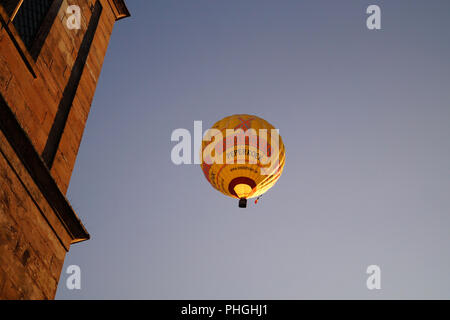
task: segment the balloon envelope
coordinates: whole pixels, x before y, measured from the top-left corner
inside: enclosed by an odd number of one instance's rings
[[[282,174],[285,161],[285,148],[283,142],[276,129],[268,121],[253,115],[239,114],[224,118],[216,123],[212,128],[208,130],[203,139],[201,151],[202,161],[201,167],[208,182],[217,190],[227,196],[240,199],[245,199],[257,197],[265,193],[275,184]]]

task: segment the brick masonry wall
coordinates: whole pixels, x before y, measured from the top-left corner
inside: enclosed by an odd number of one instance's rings
[[[64,90],[66,86],[88,24],[92,14],[91,9],[94,5],[96,0],[64,0],[39,55],[35,61],[30,57],[36,79],[28,69],[13,42],[11,38],[4,29],[0,30],[0,92],[11,107],[39,153],[43,152],[50,131]],[[111,6],[107,0],[99,0],[103,8],[101,17],[73,104],[54,164],[51,170],[62,191],[66,192],[93,97],[115,19]],[[81,9],[81,30],[69,30],[66,26],[67,16],[66,11],[69,3],[79,5]]]
[[[42,197],[39,189],[30,177],[4,136],[0,133],[0,270],[0,299],[53,299],[66,252],[70,245],[70,237],[57,220],[48,202]]]
[[[74,239],[67,227],[55,211],[51,201],[42,194],[39,185],[29,173],[29,169],[25,166],[6,137],[0,129],[0,299],[50,299],[54,298],[65,255]],[[42,155],[55,119],[63,93],[69,83],[69,79],[92,15],[92,10],[97,0],[63,0],[38,55],[35,60],[22,43],[20,37],[11,25],[6,29],[4,25],[0,25],[0,93],[28,137],[37,153]],[[67,190],[91,104],[114,23],[118,19],[116,1],[110,0],[98,0],[103,7],[100,18],[62,134],[54,160],[49,170],[60,191],[65,194]],[[67,6],[76,4],[81,8],[81,30],[70,30],[65,26],[68,16],[66,12]]]

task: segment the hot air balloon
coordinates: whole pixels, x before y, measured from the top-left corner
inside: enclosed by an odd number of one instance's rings
[[[285,148],[277,129],[265,120],[254,115],[239,114],[229,116],[215,123],[213,127],[207,131],[203,138],[201,152],[201,168],[208,182],[217,190],[227,196],[239,199],[239,208],[245,208],[247,204],[247,199],[259,197],[273,187],[282,174],[285,161]]]

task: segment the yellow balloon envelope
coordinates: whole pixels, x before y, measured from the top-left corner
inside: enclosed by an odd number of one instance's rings
[[[201,167],[208,182],[216,189],[225,195],[239,199],[239,207],[246,207],[247,199],[261,196],[273,186],[281,176],[285,161],[285,148],[281,138],[275,128],[265,120],[253,115],[239,114],[224,118],[216,123],[212,128],[208,130],[203,138],[201,152],[202,162]]]

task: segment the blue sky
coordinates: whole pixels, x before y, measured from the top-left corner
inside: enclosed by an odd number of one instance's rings
[[[450,232],[449,168],[450,158],[450,46],[449,39],[450,1],[362,1],[238,0],[218,1],[128,0],[127,4],[133,16],[116,24],[107,54],[67,196],[92,236],[91,240],[73,246],[67,256],[56,299],[299,299],[322,298],[333,299],[450,298]],[[194,120],[202,120],[205,130],[221,118],[238,113],[254,114],[266,119],[279,129],[286,147],[286,167],[281,179],[259,202],[246,210],[238,209],[235,201],[220,194],[207,183],[198,165],[175,166],[170,160],[172,130],[179,128],[193,130]],[[82,273],[82,289],[72,291],[65,288],[65,269],[71,264],[80,265]],[[366,28],[366,7],[377,3],[382,9],[382,30],[371,31]],[[369,291],[366,287],[366,267],[372,264],[380,265],[382,274],[382,290]]]

